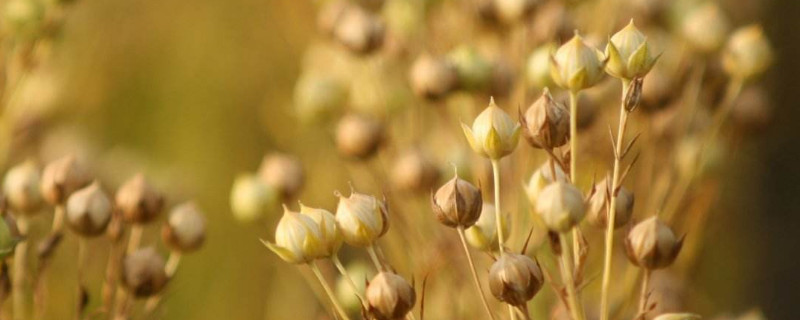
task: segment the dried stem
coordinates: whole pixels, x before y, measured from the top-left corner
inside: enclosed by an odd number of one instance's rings
[[[578,142],[577,121],[577,108],[579,91],[570,91],[569,95],[570,107],[570,168],[569,172],[570,180],[574,185],[577,185],[577,165],[576,167],[577,159]],[[572,233],[573,246],[574,264],[579,265],[579,248],[580,240],[577,232]],[[566,249],[567,247],[562,245],[562,247]],[[555,177],[553,177],[553,178],[555,182]]]
[[[81,236],[78,240],[77,270],[78,276],[76,306],[76,320],[82,320],[88,298],[86,295],[87,293],[84,286],[85,284],[85,280],[87,256],[87,240]]]
[[[359,299],[364,307],[367,307],[366,301],[364,297],[360,292],[360,290],[353,279],[347,272],[346,268],[343,265],[338,257],[335,253],[331,258],[332,262],[339,272],[346,280],[350,286],[354,293]]]
[[[504,246],[505,238],[502,226],[502,214],[501,216],[502,209],[500,199],[500,180],[499,159],[492,159],[491,162],[493,173],[493,180],[495,208],[496,208],[495,213],[496,217],[495,218],[498,237],[498,244],[501,255],[504,253]]]
[[[120,287],[119,287],[116,294],[115,313],[115,318],[123,318],[127,312],[130,297],[128,293]],[[128,240],[127,249],[125,253],[130,254],[137,250],[140,244],[142,238],[143,230],[143,224],[133,224]]]
[[[651,276],[652,271],[645,269],[644,272],[640,297],[639,310],[639,314],[642,315],[645,313],[647,307],[648,293],[648,288]]]
[[[317,266],[312,262],[307,265],[312,269],[312,270],[315,275],[318,279],[328,297],[332,303],[336,311],[342,319],[346,320],[350,320],[347,314],[344,310],[340,305],[335,296],[332,290],[328,284]]]
[[[561,262],[561,270],[562,278],[568,294],[567,300],[569,303],[568,307],[574,320],[585,320],[585,317],[583,313],[583,309],[579,302],[574,282],[572,261],[569,252],[565,233],[559,233],[559,241],[562,247]]]
[[[495,319],[490,307],[484,294],[474,263],[474,261],[468,247],[465,236],[463,227],[459,226],[457,229],[463,248],[467,257],[471,273],[477,290],[485,310],[491,319],[493,320]]]
[[[374,244],[372,245],[371,245],[366,248],[369,255],[373,263],[378,271],[385,271],[385,268],[378,257],[375,248]]]

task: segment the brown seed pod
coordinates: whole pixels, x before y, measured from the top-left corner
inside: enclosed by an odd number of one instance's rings
[[[440,223],[450,227],[459,227],[468,228],[472,226],[480,217],[482,209],[482,203],[481,190],[470,183],[459,178],[457,173],[454,178],[449,181],[437,190],[436,193],[431,195],[431,203],[433,211]]]
[[[426,153],[419,149],[415,148],[406,152],[399,157],[393,166],[391,174],[391,180],[395,187],[401,190],[415,192],[423,192],[433,189],[439,178],[439,172],[437,167]]]
[[[165,269],[165,263],[163,259],[152,247],[140,249],[126,256],[121,267],[121,283],[130,293],[139,298],[152,296],[162,291],[169,279]]]
[[[591,196],[588,203],[586,219],[591,223],[596,226],[603,228],[607,227],[608,217],[608,204],[611,191],[607,179],[603,179],[602,181],[595,185],[595,191]],[[614,228],[617,229],[627,224],[632,216],[635,199],[634,194],[625,187],[621,187],[618,192],[616,202],[616,206]]]
[[[434,57],[428,54],[422,54],[414,62],[410,70],[409,77],[411,86],[415,94],[426,99],[433,100],[441,99],[456,89],[458,82],[458,75],[455,66],[446,59]]]
[[[763,87],[759,86],[750,86],[744,89],[739,97],[733,104],[731,111],[731,118],[734,125],[739,129],[746,133],[757,132],[766,129],[772,120],[773,116],[773,112],[772,107],[769,101],[769,95]]]
[[[305,174],[301,162],[296,158],[290,155],[278,153],[273,153],[265,156],[262,161],[258,173],[260,178],[266,183],[271,186],[280,193],[281,198],[285,201],[293,199],[300,193],[305,181]]]
[[[415,305],[416,295],[414,288],[405,279],[398,275],[393,273],[384,271],[375,276],[368,284],[366,291],[366,299],[368,303],[368,314],[375,319],[380,320],[392,320],[401,319],[407,315]]]
[[[353,52],[360,54],[368,54],[373,52],[380,48],[384,41],[386,30],[385,26],[378,15],[367,11],[360,7],[351,5],[343,8],[335,19],[331,30],[333,38],[338,42]]]
[[[362,159],[372,156],[377,150],[383,140],[384,134],[384,129],[382,124],[375,118],[362,114],[347,114],[339,121],[336,132],[336,143],[338,151],[344,156]]]
[[[489,284],[492,294],[499,300],[514,306],[519,306],[523,305],[533,298],[536,293],[540,290],[544,282],[543,274],[537,262],[525,255],[510,253],[504,253],[491,267],[489,275]]]
[[[98,236],[104,233],[111,219],[112,213],[112,203],[108,196],[102,189],[98,181],[96,181],[90,185],[73,193],[69,198],[66,205],[66,221],[68,226],[74,231],[84,237],[93,237]]]
[[[163,195],[152,187],[146,180],[142,173],[136,175],[123,184],[117,191],[115,199],[117,209],[121,212],[125,221],[136,223],[146,223],[152,221],[159,215],[163,208],[165,201]]]
[[[175,207],[172,211],[166,223],[162,229],[162,239],[170,248],[179,252],[186,253],[194,251],[201,247],[204,242],[206,234],[206,222],[204,217],[197,206],[192,202],[188,202]]]
[[[545,88],[541,97],[534,102],[520,117],[524,135],[530,145],[536,148],[553,149],[564,145],[569,139],[569,124],[570,118],[569,111],[561,104],[554,100],[547,87]]]
[[[26,161],[13,167],[7,172],[3,182],[3,192],[9,207],[17,213],[26,214],[34,214],[38,212],[43,203],[40,187],[41,181],[39,170],[33,161]]]
[[[683,237],[677,238],[673,231],[655,216],[638,224],[631,229],[625,240],[626,253],[631,262],[640,267],[651,270],[665,268],[673,263],[683,244]]]
[[[41,183],[41,191],[42,195],[47,202],[52,205],[60,205],[64,203],[70,194],[91,182],[90,177],[83,165],[79,163],[75,156],[70,155],[61,158],[50,163],[44,168]]]

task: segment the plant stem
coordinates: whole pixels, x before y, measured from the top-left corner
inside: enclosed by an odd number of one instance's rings
[[[625,108],[625,101],[628,91],[630,80],[622,79],[622,96],[620,105],[618,131],[615,143],[613,173],[611,182],[611,198],[607,207],[608,213],[605,240],[605,244],[604,265],[602,283],[600,314],[600,320],[608,320],[609,293],[613,248],[613,236],[615,224],[616,213],[617,191],[620,182],[619,180],[621,166],[624,138],[627,125],[628,112]]]
[[[28,304],[28,291],[26,279],[29,241],[27,240],[28,232],[28,222],[27,217],[20,216],[17,222],[20,233],[26,239],[17,244],[14,254],[13,271],[13,288],[12,292],[13,296],[13,319],[18,320],[29,319]]]
[[[181,252],[175,251],[171,251],[170,255],[165,265],[165,273],[170,280],[175,274],[180,263],[182,256]],[[149,298],[145,305],[145,313],[148,314],[155,310],[158,306],[162,298],[162,294],[157,295]]]
[[[130,232],[126,253],[130,254],[137,250],[141,242],[143,231],[143,226],[140,224],[134,224],[131,229],[131,234]]]
[[[531,320],[530,313],[529,315],[529,310],[527,304],[522,304],[519,308],[523,315],[525,320]]]
[[[572,272],[573,268],[569,252],[565,233],[559,233],[559,240],[562,247],[562,252],[561,257],[562,263],[560,263],[562,278],[567,290],[570,313],[571,313],[573,320],[585,320],[582,307],[579,302]]]
[[[364,307],[367,307],[366,301],[363,295],[361,295],[360,290],[354,280],[350,276],[338,257],[335,253],[331,258],[332,262],[340,273],[347,281],[354,293],[359,299]]]
[[[471,273],[477,290],[485,310],[491,319],[493,320],[495,319],[484,294],[474,263],[472,256],[467,245],[463,227],[458,225],[457,229],[462,245],[468,260]]]
[[[124,317],[128,310],[128,304],[130,297],[128,293],[120,287],[118,287],[116,295],[115,316],[117,318]],[[142,238],[143,230],[143,225],[137,223],[132,226],[128,241],[126,253],[129,254],[133,253],[139,246]]]
[[[504,245],[505,239],[502,224],[503,226],[501,215],[502,210],[500,198],[500,180],[499,159],[492,159],[491,162],[493,173],[493,180],[495,208],[495,218],[498,237],[498,244],[501,255],[504,253]]]
[[[571,90],[569,94],[570,106],[570,167],[569,174],[571,183],[577,186],[577,154],[578,146],[577,117],[577,111],[579,91],[573,91]],[[579,264],[579,248],[580,240],[577,232],[573,231],[572,233],[574,261],[575,266]],[[562,246],[566,251],[567,246]]]
[[[84,294],[86,293],[84,286],[85,276],[86,261],[87,257],[86,247],[87,243],[85,238],[81,237],[78,240],[78,251],[77,260],[78,264],[77,268],[78,278],[77,288],[76,311],[76,319],[78,320],[82,319],[82,317],[85,306]]]
[[[385,269],[383,265],[377,255],[374,245],[371,245],[367,247],[367,251],[372,261],[376,268],[379,272],[384,271]]]
[[[648,288],[651,274],[652,270],[644,270],[644,274],[642,282],[642,286],[639,307],[639,315],[644,314],[646,307],[647,309],[648,292]]]
[[[337,300],[332,290],[327,283],[325,279],[317,266],[312,262],[308,264],[319,281],[332,303],[336,311],[342,319],[346,320],[350,320],[350,319],[344,310],[340,305]]]

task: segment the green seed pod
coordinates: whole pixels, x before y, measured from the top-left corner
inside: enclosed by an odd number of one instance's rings
[[[331,77],[316,75],[305,74],[297,81],[294,91],[294,99],[296,112],[301,121],[305,123],[313,123],[322,122],[328,119],[339,111],[347,100],[347,90],[341,82]]]
[[[372,196],[355,192],[352,192],[350,196],[346,197],[337,193],[339,200],[335,217],[336,223],[346,243],[355,247],[366,247],[371,245],[388,231],[389,226],[388,213],[388,208],[385,202],[379,200]]]
[[[230,203],[232,212],[236,220],[245,223],[249,223],[267,215],[270,210],[276,207],[278,202],[278,196],[277,192],[272,186],[268,185],[259,177],[253,174],[242,174],[235,179],[230,196]]]
[[[542,190],[537,200],[536,207],[536,211],[541,217],[548,228],[552,231],[563,233],[569,231],[583,219],[585,214],[585,207],[582,194],[576,187],[571,184],[563,182],[557,182],[549,185]]]
[[[658,59],[661,54],[655,54],[649,44],[645,36],[639,31],[631,20],[627,26],[612,36],[606,47],[605,55],[610,59],[606,65],[606,71],[611,75],[618,78],[630,80],[643,77],[648,73]]]
[[[496,209],[493,204],[483,203],[480,217],[477,222],[465,231],[465,236],[468,243],[475,248],[484,251],[491,251],[498,250],[498,240],[496,220]],[[502,222],[502,226],[504,234],[509,234],[510,230],[507,214],[503,214],[501,218]]]
[[[708,54],[716,51],[720,49],[724,43],[730,31],[730,22],[715,2],[706,2],[706,4],[697,7],[691,10],[683,20],[682,31],[683,36],[690,45],[696,50],[702,53]]]
[[[575,92],[594,86],[602,80],[604,76],[604,68],[607,61],[603,54],[596,49],[588,46],[581,36],[576,33],[570,41],[560,47],[551,58],[551,75],[556,84],[565,89]]]
[[[526,76],[529,81],[529,85],[533,88],[541,90],[546,87],[550,87],[555,85],[552,78],[550,70],[550,56],[555,52],[556,48],[555,43],[549,42],[534,50],[527,59],[526,68]]]

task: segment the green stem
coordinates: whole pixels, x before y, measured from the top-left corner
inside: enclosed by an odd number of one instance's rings
[[[469,250],[466,240],[463,227],[459,226],[457,229],[463,248],[467,257],[470,268],[474,282],[482,303],[487,313],[492,320],[495,320],[493,313],[492,313],[483,291],[474,263],[473,259]]]
[[[579,302],[572,272],[573,268],[568,248],[568,246],[565,234],[561,233],[559,237],[560,244],[562,248],[561,260],[561,272],[564,284],[567,290],[569,309],[573,319],[576,320],[585,320],[585,317],[583,313],[583,309]]]
[[[500,199],[500,180],[499,159],[492,159],[491,162],[493,172],[494,190],[495,211],[496,219],[496,225],[498,237],[498,243],[500,254],[504,253],[504,246],[505,238],[503,229],[502,225],[503,225],[501,216],[502,209]]]
[[[342,319],[349,320],[350,319],[344,310],[340,305],[337,300],[332,290],[329,286],[319,269],[313,262],[308,264],[319,281],[335,309]]]

